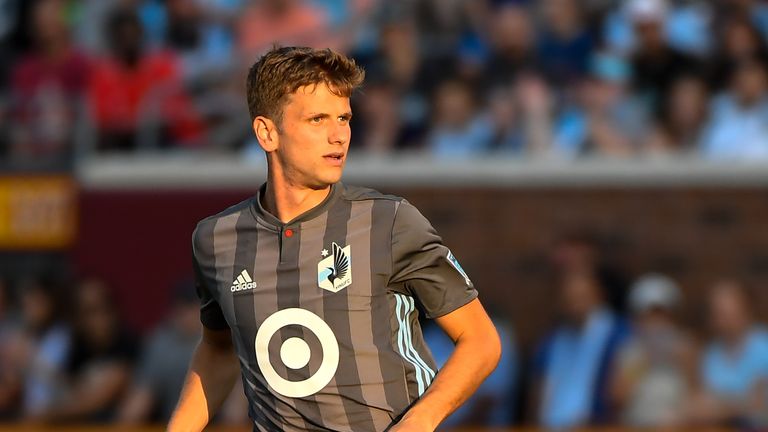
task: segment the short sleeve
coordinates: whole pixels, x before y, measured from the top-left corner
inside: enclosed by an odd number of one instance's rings
[[[395,217],[392,234],[392,262],[393,270],[389,285],[394,289],[415,297],[421,304],[427,317],[434,318],[447,314],[467,304],[478,296],[473,284],[451,251],[443,244],[442,240],[428,221],[413,205],[403,200],[398,207]]]
[[[207,328],[214,330],[224,330],[230,328],[226,320],[219,304],[213,294],[214,290],[212,284],[215,279],[215,270],[212,247],[212,243],[207,249],[201,237],[201,229],[199,226],[193,235],[193,240],[192,257],[196,292],[200,302],[200,319],[202,324]]]

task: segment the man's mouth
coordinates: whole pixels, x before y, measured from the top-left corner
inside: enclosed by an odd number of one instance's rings
[[[333,152],[335,153],[330,153],[323,156],[326,160],[328,160],[332,162],[340,162],[342,161],[344,157],[344,153],[340,152]]]

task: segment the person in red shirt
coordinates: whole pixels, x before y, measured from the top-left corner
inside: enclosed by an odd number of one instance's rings
[[[98,132],[98,148],[104,150],[118,149],[123,150],[139,147],[194,146],[201,141],[204,125],[182,83],[179,60],[169,51],[144,52],[143,29],[139,18],[134,11],[127,9],[118,9],[110,16],[107,26],[107,35],[111,55],[96,62],[88,93],[92,116]]]
[[[78,115],[79,102],[88,80],[90,69],[89,59],[71,43],[69,26],[65,19],[64,2],[59,0],[41,0],[34,5],[29,23],[34,44],[32,50],[21,57],[12,70],[10,82],[11,102],[10,114],[12,122],[10,158],[19,161],[44,161],[59,162],[67,160],[73,154],[72,149]]]

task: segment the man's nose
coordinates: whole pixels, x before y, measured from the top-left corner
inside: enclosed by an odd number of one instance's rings
[[[351,132],[350,128],[348,124],[339,124],[335,123],[330,129],[328,133],[328,139],[330,143],[335,144],[345,144],[350,141]]]

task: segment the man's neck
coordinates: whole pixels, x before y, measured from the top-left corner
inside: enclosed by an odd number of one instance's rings
[[[322,189],[315,189],[294,185],[289,181],[278,176],[269,176],[266,187],[265,193],[261,203],[264,209],[284,223],[286,223],[292,220],[322,203],[329,194],[331,189],[330,185]]]

